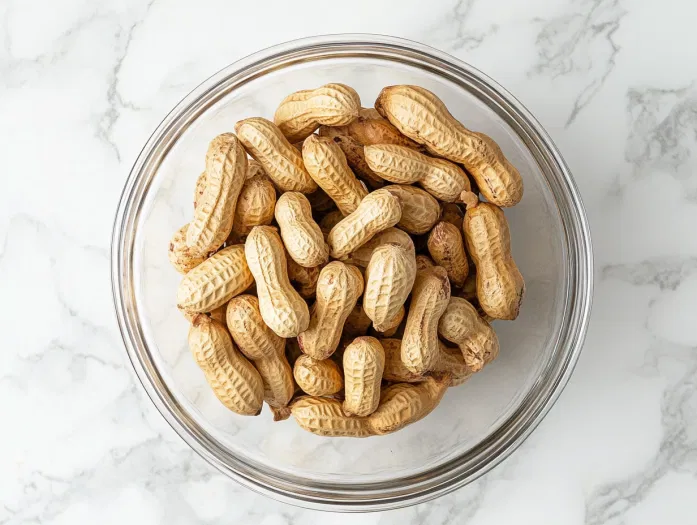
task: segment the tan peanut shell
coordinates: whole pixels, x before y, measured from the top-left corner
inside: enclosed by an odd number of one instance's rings
[[[362,108],[359,112],[358,118],[346,126],[337,129],[344,131],[350,137],[354,139],[364,146],[379,144],[397,145],[418,150],[424,149],[421,145],[402,134],[386,119],[381,116],[374,108]]]
[[[380,232],[398,223],[402,216],[402,207],[399,198],[385,189],[379,189],[371,193],[362,200],[358,208],[332,228],[327,238],[330,249],[330,256],[339,259],[349,254],[367,242]]]
[[[419,271],[435,266],[435,262],[427,255],[420,254],[416,256],[416,263],[417,271]]]
[[[260,163],[266,173],[281,191],[296,191],[304,193],[311,193],[317,190],[317,186],[305,169],[300,152],[292,146],[277,127],[271,122],[262,118],[256,117],[246,119],[236,123],[235,127],[238,137],[250,155]]]
[[[197,179],[195,186],[194,198],[193,203],[194,209],[196,208],[198,203],[202,197],[205,189],[206,183],[206,173],[204,170]]]
[[[421,419],[430,413],[438,404],[450,384],[450,374],[437,374],[432,377],[426,377],[424,381],[419,383],[397,383],[384,389],[377,410],[368,417],[368,425],[373,433],[377,435],[388,434],[399,430]]]
[[[434,368],[438,357],[438,323],[441,316],[447,307],[450,299],[450,285],[445,268],[436,266],[417,273],[402,341],[402,360],[407,369],[417,374],[422,374]]]
[[[444,267],[452,284],[459,288],[463,287],[469,271],[469,266],[465,252],[463,235],[460,229],[448,222],[442,221],[434,226],[429,235],[427,243],[428,250],[435,264]]]
[[[323,396],[336,394],[342,390],[343,386],[343,378],[340,367],[331,359],[317,360],[307,355],[302,355],[296,360],[293,370],[294,377],[297,383],[306,394],[314,396]]]
[[[288,253],[295,262],[304,267],[315,267],[328,262],[329,250],[319,226],[312,217],[312,211],[309,201],[303,194],[296,192],[286,192],[280,196],[276,205],[275,218],[279,225],[282,239]]]
[[[406,313],[404,306],[401,306],[396,315],[382,325],[381,325],[379,330],[376,326],[375,330],[381,334],[378,334],[382,337],[393,337],[397,332],[401,324],[405,317]]]
[[[441,342],[439,345],[440,350],[438,359],[433,371],[437,373],[449,373],[451,377],[450,387],[458,386],[468,380],[476,370],[473,370],[468,364],[459,348],[452,348],[447,346]]]
[[[361,304],[359,303],[351,310],[344,324],[344,333],[349,336],[355,337],[362,336],[367,334],[373,321],[367,316]]]
[[[329,138],[341,149],[345,156],[347,163],[356,176],[365,182],[370,189],[378,189],[384,185],[384,180],[374,173],[369,167],[365,159],[364,152],[364,147],[361,143],[347,135],[344,127],[332,127],[322,126],[319,130],[319,136]]]
[[[281,102],[274,115],[274,122],[290,142],[300,141],[311,135],[320,125],[341,126],[348,124],[358,117],[358,113],[361,107],[360,98],[355,90],[343,84],[331,83],[312,90],[304,90],[296,92],[288,96]]]
[[[306,168],[312,178],[318,185],[336,204],[339,209],[345,216],[356,210],[362,199],[368,194],[349,167],[345,156],[340,147],[330,139],[312,135],[305,140],[302,151],[303,160]]]
[[[480,317],[475,308],[467,300],[457,297],[451,297],[448,306],[439,321],[438,332],[442,338],[458,345],[469,368],[474,372],[481,370],[484,366],[496,358],[499,351],[499,344],[498,339],[494,331],[488,323]]]
[[[187,244],[195,253],[206,254],[215,251],[224,243],[231,231],[235,212],[236,203],[244,181],[247,168],[247,156],[239,140],[231,133],[224,133],[211,140],[206,156],[206,168],[205,185],[200,200],[197,200],[193,218],[187,231]]]
[[[317,283],[321,269],[321,267],[319,266],[309,268],[301,266],[295,262],[292,258],[288,257],[287,259],[288,267],[288,275],[295,288],[303,299],[310,299],[315,296]]]
[[[304,353],[318,360],[327,359],[337,349],[345,322],[354,307],[364,288],[363,277],[360,271],[356,267],[337,261],[333,261],[325,266],[320,273],[316,290],[316,301],[312,308],[310,323],[307,329],[298,335],[298,343]]]
[[[199,314],[193,320],[188,339],[191,352],[197,364],[203,372],[211,388],[218,399],[229,409],[241,415],[256,415],[260,413],[263,400],[263,383],[259,374],[252,364],[244,358],[235,347],[225,327],[203,314]]]
[[[334,226],[343,220],[344,216],[339,210],[331,211],[322,217],[319,223],[320,228],[325,236],[326,237]]]
[[[234,217],[232,232],[236,239],[240,239],[248,234],[252,227],[260,225],[267,225],[271,223],[274,217],[274,212],[276,204],[276,191],[270,179],[263,173],[252,176],[246,180],[239,195]]]
[[[379,341],[372,337],[358,337],[344,350],[343,361],[345,396],[343,406],[344,412],[349,415],[366,416],[374,412],[378,405],[380,398],[380,388],[385,360],[384,351]]]
[[[344,413],[341,402],[335,399],[323,397],[302,396],[291,404],[291,412],[299,426],[305,430],[321,436],[332,437],[366,437],[372,434],[366,418],[352,417]]]
[[[448,222],[454,225],[458,230],[462,229],[464,217],[464,213],[460,205],[453,203],[446,203],[441,204],[441,220]]]
[[[394,244],[385,244],[375,249],[365,272],[365,291],[363,301],[363,308],[367,316],[373,321],[373,325],[376,330],[381,332],[394,326],[393,320],[405,303],[413,287],[416,274],[416,262],[414,252]]]
[[[188,247],[186,240],[186,233],[189,225],[187,224],[175,232],[169,244],[168,257],[170,262],[178,273],[185,274],[206,260],[206,255],[200,255],[195,251]]]
[[[477,276],[477,296],[479,304],[485,313],[496,319],[514,320],[518,316],[525,289],[524,280],[511,254],[509,229],[507,220],[502,210],[494,204],[479,202],[473,194],[469,193],[467,210],[465,214],[464,232],[468,250],[475,263]]]
[[[409,184],[416,183],[429,193],[441,201],[450,202],[458,201],[463,191],[470,191],[470,184],[466,174],[458,165],[443,159],[433,158],[407,147],[387,144],[379,144],[370,146],[366,146],[364,151],[366,160],[373,172],[390,182],[400,184]]]
[[[312,193],[307,195],[307,197],[311,205],[313,215],[317,213],[323,213],[331,211],[335,208],[335,204],[329,195],[320,188]]]
[[[413,253],[415,252],[414,244],[410,236],[402,230],[392,227],[385,230],[377,234],[369,241],[346,256],[342,258],[343,262],[365,268],[369,263],[373,252],[379,247],[388,243],[398,245]]]
[[[253,159],[248,159],[248,163],[246,175],[246,181],[258,176],[264,176],[268,177],[261,164],[257,161]]]
[[[226,326],[226,319],[227,303],[214,309],[206,314],[212,319],[220,323],[224,326]]]
[[[393,338],[380,340],[385,352],[385,367],[382,379],[393,382],[422,382],[429,376],[413,373],[405,367],[401,359],[401,339]],[[447,373],[451,375],[451,386],[457,386],[465,382],[473,374],[473,370],[468,367],[459,348],[451,348],[439,342],[439,354],[433,372],[442,373]]]
[[[496,143],[488,136],[468,130],[452,116],[442,101],[431,92],[418,86],[400,85],[383,88],[374,106],[381,115],[387,118],[400,132],[426,147],[432,153],[463,165],[474,178],[482,194],[491,202],[500,206],[513,206],[521,200],[523,193],[523,183],[518,171],[505,157]]]
[[[249,268],[256,282],[261,314],[264,321],[276,334],[282,337],[293,337],[306,330],[309,324],[309,308],[298,292],[294,290],[289,281],[287,270],[287,261],[283,244],[275,228],[268,226],[257,226],[252,229],[244,245],[244,250]]]
[[[187,273],[182,280],[177,291],[177,304],[180,309],[201,313],[208,312],[226,303],[233,297],[245,291],[254,281],[245,257],[245,250],[243,245],[233,245],[219,251]]]
[[[382,189],[391,193],[399,198],[402,206],[402,214],[397,226],[412,234],[423,234],[431,230],[440,217],[440,206],[438,202],[435,198],[425,191],[415,187],[406,185],[399,185],[393,184]]]

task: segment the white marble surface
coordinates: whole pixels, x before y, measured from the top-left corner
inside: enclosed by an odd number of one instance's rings
[[[323,523],[610,524],[614,525],[693,524],[697,517],[697,206],[697,6],[680,0],[566,0],[423,2],[415,0],[353,1],[351,11],[332,16],[332,3],[302,1],[172,1],[4,0],[0,5],[0,307],[4,319],[0,371],[3,430],[0,434],[0,524],[165,523],[260,523],[265,525]],[[298,37],[335,32],[374,32],[406,37],[439,47],[477,66],[508,88],[540,119],[562,150],[583,194],[593,230],[597,266],[594,311],[588,338],[574,377],[554,409],[518,452],[482,480],[433,502],[401,510],[361,516],[318,513],[280,504],[255,494],[226,479],[189,450],[152,407],[129,369],[112,311],[108,250],[115,205],[129,168],[147,137],[165,114],[188,91],[219,68],[259,48]]]

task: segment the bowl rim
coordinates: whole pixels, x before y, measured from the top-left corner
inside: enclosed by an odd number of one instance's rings
[[[394,509],[427,501],[455,490],[475,480],[495,467],[521,445],[553,406],[569,380],[581,351],[589,322],[593,290],[593,257],[589,225],[579,191],[561,154],[542,126],[520,102],[496,82],[475,68],[437,49],[405,39],[375,34],[336,34],[298,39],[273,46],[247,56],[223,68],[196,87],[169,112],[149,138],[133,165],[120,198],[114,221],[111,249],[111,274],[114,305],[121,335],[134,371],[149,397],[165,420],[194,451],[219,470],[248,488],[281,501],[311,509],[356,512]],[[555,192],[555,202],[566,206],[560,213],[569,249],[574,256],[566,257],[569,265],[564,327],[565,339],[560,335],[555,348],[561,358],[550,381],[536,387],[544,387],[526,409],[524,421],[520,422],[520,407],[473,449],[441,465],[415,475],[374,483],[334,484],[295,477],[284,480],[228,453],[226,458],[211,447],[211,442],[181,409],[148,356],[147,345],[137,337],[140,328],[134,308],[135,298],[125,283],[130,282],[132,253],[127,247],[133,245],[140,208],[132,212],[135,195],[145,196],[156,171],[146,180],[142,179],[148,166],[159,163],[186,128],[180,125],[187,120],[190,124],[204,110],[229,91],[208,97],[206,107],[202,107],[202,98],[232,79],[242,76],[251,77],[308,53],[329,52],[348,57],[367,49],[395,55],[437,69],[440,75],[449,75],[474,83],[506,111],[527,135],[519,137],[530,147],[538,148],[557,176],[556,180],[548,181],[566,200],[560,203]],[[532,388],[520,406],[531,396]]]

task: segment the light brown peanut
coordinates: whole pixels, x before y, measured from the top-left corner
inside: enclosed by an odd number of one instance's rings
[[[311,204],[313,214],[320,213],[318,214],[329,212],[335,208],[335,204],[329,195],[320,188],[319,187],[316,191],[306,196]]]
[[[197,179],[195,186],[194,199],[193,201],[194,209],[197,207],[198,203],[202,197],[205,189],[206,183],[206,173],[204,170]]]
[[[432,153],[463,165],[475,179],[482,194],[491,202],[500,206],[513,206],[521,200],[523,193],[523,183],[518,171],[505,157],[496,143],[486,135],[468,130],[450,114],[444,103],[431,92],[421,87],[405,85],[384,87],[374,105],[379,113],[390,121],[400,132],[426,147]]]
[[[318,360],[327,359],[337,348],[345,322],[354,307],[364,288],[363,277],[361,273],[355,266],[347,265],[338,261],[333,261],[325,266],[320,273],[316,290],[316,301],[312,308],[310,323],[307,329],[298,335],[298,343],[304,353]]]
[[[354,337],[366,335],[372,323],[372,321],[365,313],[361,304],[356,304],[349,314],[344,324],[344,333],[349,336]]]
[[[342,390],[343,386],[343,378],[341,370],[337,364],[330,359],[321,360],[317,360],[307,355],[302,355],[296,361],[294,365],[293,372],[295,380],[300,387],[306,394],[314,396],[323,396],[336,394]]]
[[[323,397],[302,396],[291,404],[291,412],[299,426],[305,430],[321,436],[332,437],[366,437],[372,434],[366,418],[349,416],[344,413],[341,402],[335,399]]]
[[[375,329],[381,337],[394,337],[398,331],[401,324],[406,314],[405,306],[402,306],[394,317],[382,325],[381,326],[379,331],[376,327]]]
[[[297,338],[287,338],[286,341],[286,352],[285,350],[286,357],[291,367],[293,367],[298,358],[302,355],[304,355],[297,342]]]
[[[365,159],[364,152],[364,146],[356,140],[347,135],[344,127],[339,128],[323,126],[319,129],[319,136],[329,138],[341,149],[345,156],[348,164],[351,169],[357,177],[365,182],[370,189],[378,189],[384,185],[384,180],[374,173],[369,167]]]
[[[300,152],[292,146],[277,127],[271,122],[265,119],[256,117],[243,120],[236,123],[235,128],[239,139],[252,157],[260,163],[266,173],[281,191],[298,191],[304,193],[311,193],[317,190],[317,186],[305,169]]]
[[[368,425],[372,433],[379,435],[389,434],[417,421],[429,414],[438,404],[450,384],[451,379],[449,374],[434,374],[433,377],[429,376],[419,383],[398,383],[388,387],[383,390],[378,408],[368,418]]]
[[[407,147],[386,144],[379,144],[365,147],[365,158],[370,168],[377,174],[389,182],[401,184],[409,184],[416,183],[429,193],[439,200],[447,202],[455,202],[459,200],[462,192],[470,190],[469,180],[465,172],[457,165],[444,159],[433,158]]]
[[[385,244],[375,249],[365,272],[365,291],[363,301],[363,308],[367,316],[373,321],[373,325],[376,330],[381,332],[394,327],[394,320],[400,310],[404,305],[413,287],[416,274],[416,262],[414,252],[394,244]]]
[[[474,302],[478,303],[477,296],[477,284],[476,269],[472,267],[466,279],[459,296],[467,300],[472,303]]]
[[[416,256],[416,263],[417,271],[419,271],[435,266],[435,262],[427,255],[420,254]]]
[[[377,234],[369,241],[358,248],[348,255],[342,258],[343,262],[365,268],[369,263],[374,251],[379,247],[388,243],[398,245],[413,253],[415,253],[414,244],[410,236],[402,230],[391,227]]]
[[[441,221],[432,229],[429,235],[427,244],[429,252],[435,264],[444,267],[452,284],[459,288],[463,287],[469,271],[469,267],[465,251],[463,236],[460,229],[448,222]]]
[[[454,225],[459,231],[462,230],[463,223],[464,217],[464,213],[460,205],[453,203],[443,203],[441,206],[441,220],[448,222]]]
[[[341,126],[348,124],[358,117],[358,113],[361,107],[360,98],[355,90],[343,84],[331,83],[312,90],[304,90],[296,92],[286,97],[281,103],[275,112],[274,121],[290,142],[300,141],[311,135],[320,125]]]
[[[440,350],[438,359],[433,371],[439,373],[449,373],[451,377],[450,387],[458,386],[468,380],[476,370],[473,370],[467,363],[462,353],[459,348],[451,348],[440,342],[439,345]]]
[[[217,398],[229,409],[241,415],[256,415],[260,414],[263,398],[263,383],[259,374],[252,364],[244,358],[235,347],[225,327],[203,314],[199,314],[193,320],[188,339],[189,345],[194,359],[205,375],[206,379]]]
[[[320,228],[325,236],[326,237],[334,226],[344,219],[344,215],[338,210],[331,211],[323,216],[319,223]]]
[[[254,226],[270,224],[273,220],[276,203],[276,191],[270,179],[263,173],[247,178],[239,195],[235,212],[231,236],[236,240],[242,240]]]
[[[332,228],[327,238],[330,249],[330,256],[339,259],[349,254],[367,242],[380,232],[398,223],[402,216],[402,208],[399,198],[385,189],[379,189],[371,193],[362,200],[358,208]]]
[[[465,214],[464,232],[468,250],[475,263],[477,276],[477,297],[480,305],[484,312],[494,318],[512,320],[518,316],[525,289],[524,280],[511,254],[509,226],[503,211],[496,205],[480,201],[470,192],[466,197],[467,201],[467,210]]]
[[[209,312],[208,311],[208,316],[215,321],[219,322],[224,326],[226,326],[226,319],[227,303],[224,304],[216,308]]]
[[[177,291],[177,302],[180,309],[201,313],[209,312],[226,303],[233,297],[245,291],[254,281],[245,257],[245,250],[243,245],[233,245],[219,251],[187,273],[182,280]]]
[[[420,382],[425,380],[427,376],[413,373],[405,367],[401,359],[401,339],[391,338],[381,340],[385,353],[385,368],[382,379],[393,382]],[[459,348],[450,348],[439,341],[439,354],[433,372],[451,374],[451,386],[457,386],[465,382],[473,374],[473,370],[468,367]]]
[[[300,295],[292,287],[289,280],[287,270],[287,261],[283,244],[278,234],[274,228],[269,226],[257,226],[252,229],[244,245],[244,250],[249,268],[256,282],[261,314],[264,321],[276,334],[282,337],[293,337],[306,330],[309,324],[309,310],[307,305]]]
[[[309,201],[303,194],[296,192],[286,192],[278,199],[275,212],[275,218],[279,225],[283,242],[291,258],[300,265],[306,267],[315,267],[327,262],[329,255],[329,250],[319,226],[312,217],[312,211]]]
[[[480,317],[475,308],[467,300],[457,297],[451,297],[448,306],[439,321],[438,332],[441,337],[459,346],[468,367],[474,372],[481,370],[484,366],[496,358],[499,351],[499,344],[498,339],[494,331],[488,323]]]
[[[395,185],[386,186],[383,190],[391,193],[399,198],[402,206],[402,214],[397,226],[412,234],[418,235],[423,234],[431,230],[440,217],[440,207],[437,200],[428,193],[421,189],[406,185]]]
[[[438,357],[438,321],[448,305],[450,297],[450,284],[445,269],[436,266],[417,273],[402,341],[402,360],[407,369],[417,374],[422,374],[434,368]]]
[[[261,164],[257,161],[253,159],[248,159],[248,165],[246,175],[246,181],[258,176],[264,176],[268,177]]]
[[[170,241],[169,245],[168,256],[170,262],[178,273],[185,274],[206,260],[206,255],[199,255],[196,251],[189,248],[186,242],[186,233],[189,226],[190,225],[186,224],[176,232]]]
[[[244,181],[247,168],[247,156],[239,140],[231,133],[224,133],[211,140],[206,156],[206,173],[203,193],[196,203],[193,219],[187,231],[187,245],[197,254],[207,254],[216,250],[224,243],[231,231],[235,212],[236,203]]]
[[[287,259],[288,267],[288,275],[291,282],[295,284],[295,288],[304,299],[309,299],[315,296],[317,283],[321,269],[321,267],[319,266],[309,268],[301,266],[295,262],[292,258],[288,257]]]
[[[341,212],[346,216],[354,212],[362,200],[367,194],[367,190],[363,187],[349,167],[344,154],[339,146],[330,139],[312,134],[305,140],[302,151],[303,160],[306,168],[312,178],[325,193],[334,201]]]
[[[358,337],[344,350],[343,361],[345,396],[343,406],[344,412],[349,415],[366,416],[374,412],[378,405],[380,398],[380,388],[385,360],[384,351],[379,341],[372,337]]]

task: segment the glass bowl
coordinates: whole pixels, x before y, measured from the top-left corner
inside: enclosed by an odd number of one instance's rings
[[[205,81],[176,106],[155,131],[137,159],[123,191],[114,226],[112,252],[113,292],[118,319],[130,360],[147,393],[167,421],[192,448],[215,467],[251,489],[286,502],[317,509],[351,511],[381,510],[419,503],[464,486],[496,465],[517,448],[547,413],[568,380],[581,349],[587,325],[592,293],[592,261],[589,229],[579,194],[559,151],[534,117],[510,94],[476,69],[432,48],[404,40],[370,35],[338,35],[300,40],[270,48],[236,62]],[[236,120],[253,116],[272,117],[278,102],[290,92],[339,81],[357,89],[365,106],[371,106],[382,87],[395,84],[417,84],[435,92],[465,126],[491,135],[524,177],[525,195],[520,205],[505,211],[510,223],[513,253],[527,284],[527,293],[517,321],[494,323],[502,348],[497,360],[462,386],[450,389],[436,410],[426,418],[392,435],[362,439],[317,437],[302,430],[291,420],[274,424],[267,406],[258,418],[241,417],[231,413],[216,400],[190,355],[186,344],[188,324],[175,307],[175,293],[180,277],[168,263],[167,248],[172,233],[191,219],[194,182],[203,169],[207,143],[219,133],[232,130]]]

